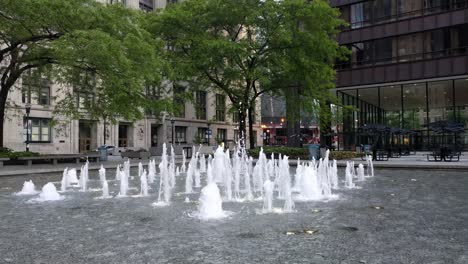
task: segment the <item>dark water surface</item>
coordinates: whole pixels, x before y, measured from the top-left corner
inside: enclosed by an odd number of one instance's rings
[[[150,192],[151,196],[143,198],[118,198],[99,200],[93,198],[102,195],[99,191],[82,193],[78,191],[67,192],[65,200],[52,202],[34,203],[26,202],[32,197],[18,197],[11,194],[20,190],[24,181],[32,178],[38,189],[48,181],[60,182],[61,175],[30,175],[0,178],[0,263],[442,263],[468,263],[468,172],[377,170],[376,177],[359,184],[361,190],[338,190],[339,200],[325,202],[296,202],[296,214],[258,214],[262,201],[241,203],[227,202],[223,204],[224,209],[234,213],[230,218],[213,221],[201,221],[189,215],[198,208],[196,203],[184,203],[184,177],[178,177],[177,191],[170,206],[157,208],[150,205],[157,199],[156,184]],[[98,188],[97,172],[90,172],[90,188]],[[113,196],[118,192],[117,182],[110,181],[109,185]],[[139,188],[139,181],[132,180],[130,186]],[[275,200],[275,207],[282,207],[283,201]],[[114,172],[108,171],[108,179],[114,179]],[[191,200],[197,200],[199,193],[191,195]],[[139,190],[133,189],[135,195]]]

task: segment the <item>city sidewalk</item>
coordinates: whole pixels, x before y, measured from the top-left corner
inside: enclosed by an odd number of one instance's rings
[[[458,162],[453,161],[451,162],[428,162],[426,158],[427,153],[419,152],[415,155],[403,156],[400,158],[392,158],[387,161],[374,161],[374,166],[377,170],[378,168],[391,169],[417,169],[430,170],[434,169],[441,170],[464,170],[468,171],[468,153],[465,152]],[[30,167],[22,165],[7,165],[0,168],[0,176],[9,176],[31,174],[56,173],[61,172],[66,168],[75,168],[79,170],[83,163],[78,164],[74,163],[63,163],[56,166],[47,164],[34,164]],[[109,156],[109,160],[104,162],[89,162],[89,170],[98,170],[102,164],[107,169],[115,169],[118,164],[123,164],[124,160],[119,156]],[[149,160],[147,159],[131,159],[131,167],[136,167],[140,161],[144,166],[148,166]],[[336,164],[340,167],[346,167],[346,160],[339,160]],[[361,163],[367,163],[359,158],[353,160],[356,166]],[[176,164],[179,165],[182,163],[182,157],[176,157]],[[297,160],[290,160],[290,165],[294,166],[297,165]],[[153,158],[159,163],[161,159],[160,155]]]
[[[52,173],[63,172],[65,168],[74,168],[79,170],[84,163],[85,162],[78,163],[59,163],[58,165],[46,164],[34,164],[29,167],[25,165],[6,165],[0,168],[0,177],[5,176],[9,176],[31,174],[37,174]],[[119,164],[123,164],[125,160],[118,156],[109,156],[107,161],[89,162],[89,170],[99,170],[102,164],[106,169],[115,169]],[[140,161],[144,166],[147,166],[149,162],[149,159],[131,159],[130,162],[131,167],[137,167]],[[182,157],[176,157],[176,164],[182,164]],[[161,156],[151,157],[156,160],[157,164],[161,161]]]

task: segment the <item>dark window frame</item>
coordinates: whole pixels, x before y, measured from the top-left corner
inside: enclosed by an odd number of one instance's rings
[[[51,119],[47,118],[32,117],[28,117],[31,124],[30,129],[28,141],[28,143],[51,143],[52,141],[52,128],[50,124]],[[32,139],[33,135],[33,128],[35,127],[39,127],[38,140],[34,140]],[[44,134],[43,136],[43,131],[42,129],[47,127],[48,131],[48,140],[43,140]],[[27,124],[27,120],[26,116],[23,120],[23,127],[27,127],[29,130],[29,126],[25,125]],[[38,121],[39,125],[34,126],[34,121]],[[47,124],[44,124],[43,121],[46,121]]]
[[[175,142],[173,143],[187,143],[187,127],[185,126],[175,126],[174,130],[175,136],[174,138]],[[184,140],[178,140],[182,138]]]
[[[207,93],[204,91],[196,91],[195,94],[195,111],[196,119],[201,120],[207,120]]]
[[[226,118],[226,96],[221,94],[216,94],[216,120],[221,122],[225,122]]]

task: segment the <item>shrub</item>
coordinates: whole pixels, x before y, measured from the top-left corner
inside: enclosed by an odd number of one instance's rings
[[[290,160],[299,158],[302,159],[308,159],[308,150],[305,148],[294,148],[279,146],[277,147],[265,147],[263,148],[265,155],[266,153],[267,158],[271,158],[271,154],[273,153],[275,154],[275,158],[278,158],[278,154],[280,154],[288,156]],[[260,152],[260,148],[258,147],[254,149],[251,149],[248,151],[251,156],[255,158],[258,158]]]
[[[5,158],[16,159],[19,157],[28,157],[39,156],[39,153],[33,152],[24,152],[26,151],[14,152],[13,150],[6,148],[0,148],[0,158]]]
[[[362,156],[364,154],[351,151],[331,151],[330,154],[330,159],[343,160],[347,160],[357,158]]]
[[[309,154],[307,148],[294,148],[279,146],[277,147],[265,147],[263,148],[265,155],[266,153],[267,158],[271,158],[271,154],[275,152],[275,158],[278,158],[278,153],[288,156],[290,160],[299,158],[302,160],[309,160]],[[362,156],[362,154],[357,152],[349,151],[330,151],[330,159],[343,160],[356,158]],[[258,158],[260,152],[260,148],[258,146],[257,148],[248,150],[249,155],[255,158]]]

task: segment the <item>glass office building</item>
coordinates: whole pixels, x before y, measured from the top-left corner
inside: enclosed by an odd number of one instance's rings
[[[336,94],[340,103],[349,107],[333,126],[337,135],[337,144],[340,149],[353,149],[369,140],[359,134],[359,128],[371,124],[379,124],[411,131],[409,135],[401,135],[392,139],[403,145],[408,145],[417,150],[428,150],[432,144],[443,141],[447,143],[467,147],[468,141],[468,1],[454,0],[437,1],[425,0],[380,0],[366,1],[344,0],[331,0],[331,4],[340,9],[342,16],[349,24],[338,36],[338,41],[352,51],[348,61],[337,64]],[[464,124],[466,132],[449,137],[435,133],[428,129],[427,124],[436,121],[458,122]]]

